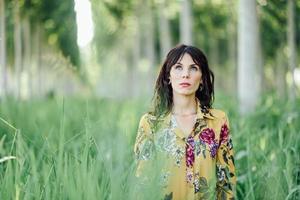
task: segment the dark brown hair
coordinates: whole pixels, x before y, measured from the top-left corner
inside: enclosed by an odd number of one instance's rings
[[[185,44],[180,44],[175,47],[169,51],[163,64],[156,82],[153,99],[152,98],[153,104],[153,109],[152,113],[156,116],[160,116],[167,113],[171,111],[173,103],[173,96],[172,87],[169,83],[169,79],[171,68],[177,61],[181,59],[184,54],[187,53],[191,56],[194,62],[200,67],[202,74],[202,91],[199,86],[196,92],[196,97],[200,100],[201,108],[207,110],[205,109],[211,108],[214,98],[214,74],[209,68],[207,59],[204,53],[199,49],[193,46],[183,45]]]

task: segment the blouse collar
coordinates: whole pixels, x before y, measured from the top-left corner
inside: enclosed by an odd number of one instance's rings
[[[215,119],[215,117],[210,111],[210,109],[205,109],[201,108],[200,100],[196,97],[197,109],[197,119],[195,120],[205,119],[203,118],[211,119]],[[164,121],[167,124],[172,125],[170,124],[172,119],[172,114],[173,113],[169,112],[163,116],[161,116],[158,120]]]

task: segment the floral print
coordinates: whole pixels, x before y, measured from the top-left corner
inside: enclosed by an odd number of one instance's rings
[[[141,140],[142,139],[142,141],[139,148],[136,153],[137,159],[142,160],[147,160],[151,158],[154,150],[154,146],[152,141],[148,138],[145,139],[139,138],[137,139]],[[139,131],[140,131],[142,135],[144,131],[143,127],[140,127]]]
[[[213,130],[214,129],[208,128],[207,128],[203,130],[199,136],[199,139],[203,141],[204,142],[208,143],[210,145],[214,143],[215,141],[215,134]]]
[[[171,199],[175,200],[186,199],[209,199],[216,195],[216,199],[234,199],[234,194],[236,181],[234,163],[233,148],[228,119],[225,113],[216,109],[209,109],[208,112],[203,112],[200,106],[198,106],[196,123],[193,130],[187,138],[178,126],[174,117],[170,113],[158,119],[147,113],[141,118],[134,148],[137,160],[137,176],[143,173],[143,167],[147,165],[148,161],[156,158],[155,154],[160,153],[166,157],[164,157],[168,164],[161,170],[168,173],[163,174],[162,179],[167,184],[161,189],[165,190],[163,199]],[[155,120],[159,122],[159,130],[153,128]],[[212,169],[215,165],[215,170]]]
[[[219,182],[223,182],[225,179],[225,167],[224,169],[221,165],[217,165],[216,168],[217,179]]]
[[[188,167],[192,167],[194,162],[195,158],[194,152],[195,144],[194,140],[192,136],[188,137],[186,145],[186,166]]]
[[[226,123],[221,127],[220,138],[220,143],[224,143],[228,140],[229,134],[229,130],[227,124]]]
[[[163,173],[162,172],[160,179],[161,185],[163,186],[167,186],[170,174],[170,172],[168,171]]]
[[[169,153],[173,153],[171,152],[175,151],[176,146],[175,145],[176,140],[176,136],[172,131],[172,130],[167,129],[163,129],[163,130],[157,133],[157,139],[155,140],[156,144],[156,145],[160,151],[165,151]]]
[[[186,173],[186,180],[188,183],[192,183],[193,181],[193,171],[191,171],[191,170],[187,168]]]
[[[210,154],[210,155],[213,159],[216,155],[217,150],[219,145],[218,144],[216,138],[215,140],[215,135],[214,130],[210,128],[208,128],[204,129],[201,133],[200,135],[199,133],[199,138],[202,142],[203,143],[207,143],[209,148]]]
[[[218,148],[219,145],[215,142],[216,143],[213,143],[210,147],[210,156],[213,158],[215,158]]]
[[[166,196],[162,199],[167,200],[172,200],[173,195],[172,191],[171,193],[164,195]]]
[[[200,191],[200,180],[199,173],[196,173],[195,175],[195,179],[193,185],[194,183],[194,192],[197,193]]]
[[[232,141],[228,124],[228,119],[226,118],[221,128],[220,135],[220,143],[219,141],[220,146],[219,146],[217,154],[216,167],[216,173],[217,181],[216,185],[217,199],[234,199],[234,195],[233,191],[235,190],[236,177],[235,176],[234,165],[233,148]]]
[[[177,166],[181,166],[180,165],[185,153],[185,150],[181,147],[177,145],[176,144],[176,136],[173,131],[172,129],[163,129],[163,130],[157,133],[157,136],[154,142],[155,144],[155,145],[160,152],[164,152],[171,156],[175,159],[175,163]]]
[[[175,163],[177,167],[178,165],[180,168],[181,164],[181,160],[183,159],[184,155],[185,152],[183,148],[179,147],[178,146],[172,154],[175,159]]]

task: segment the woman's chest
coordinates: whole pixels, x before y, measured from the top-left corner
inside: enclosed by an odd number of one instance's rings
[[[187,137],[181,132],[183,131],[174,124],[169,126],[161,127],[154,135],[154,142],[156,151],[161,154],[166,156],[167,159],[171,159],[175,165],[179,167],[184,164],[188,165],[192,165],[197,160],[204,162],[213,162],[215,159],[217,150],[219,146],[219,134],[220,128],[216,124],[208,122],[199,122],[198,120],[198,124],[194,127],[194,132]]]

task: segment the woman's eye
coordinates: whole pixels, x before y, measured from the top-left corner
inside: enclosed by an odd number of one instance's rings
[[[198,69],[196,66],[192,66],[191,69],[195,71],[199,70]]]
[[[182,69],[182,66],[178,65],[177,66],[176,64],[175,69]]]

